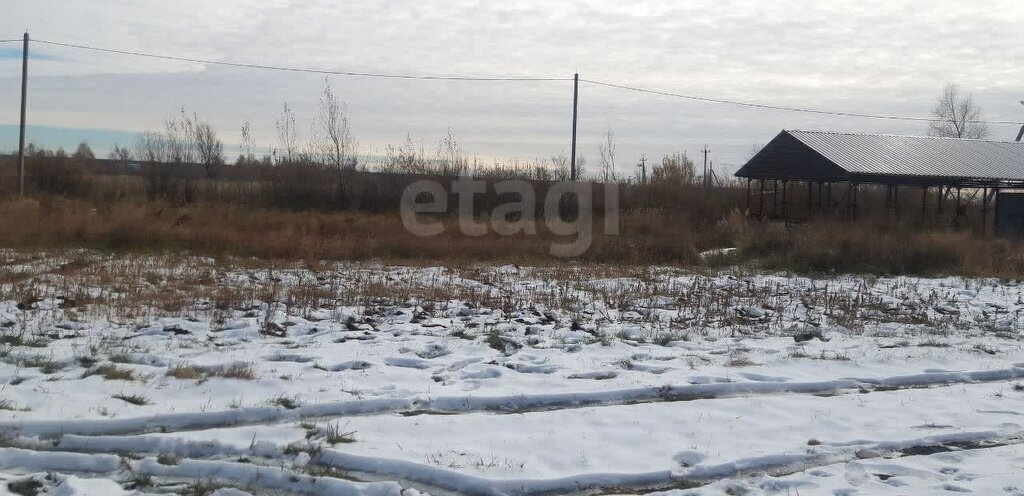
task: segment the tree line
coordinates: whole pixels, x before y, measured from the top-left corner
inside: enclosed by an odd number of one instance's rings
[[[261,154],[248,120],[241,125],[240,154],[232,163],[236,166],[306,165],[343,171],[371,167],[360,162],[357,143],[352,132],[348,106],[334,92],[327,79],[318,100],[317,115],[310,121],[308,139],[303,139],[294,110],[286,102],[275,122],[277,142]],[[451,176],[470,175],[481,177],[514,177],[545,181],[569,179],[569,159],[564,153],[526,163],[486,163],[469,157],[449,130],[431,153],[408,136],[401,145],[387,145],[382,156],[376,159],[372,169],[381,172]],[[223,143],[213,125],[196,113],[189,113],[183,107],[178,114],[165,120],[163,130],[140,132],[132,146],[123,146],[116,142],[107,158],[124,163],[138,162],[153,164],[197,164],[203,167],[208,177],[213,178],[227,164]],[[577,178],[599,182],[693,184],[700,180],[694,162],[683,152],[666,154],[657,162],[633,175],[620,175],[617,150],[618,139],[610,128],[597,148],[598,169],[588,174],[585,157],[577,158]],[[982,112],[970,93],[964,92],[956,83],[948,83],[934,103],[927,132],[930,136],[983,139],[990,134]],[[71,155],[60,149],[50,152],[31,143],[26,151],[29,157],[68,157],[90,161],[96,157],[87,143],[81,143]]]

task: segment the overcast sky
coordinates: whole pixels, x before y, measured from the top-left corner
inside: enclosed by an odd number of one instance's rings
[[[390,0],[386,1],[194,0],[147,2],[108,0],[8,1],[0,25],[0,39],[17,38],[26,30],[37,39],[197,58],[318,69],[436,75],[571,77],[577,71],[583,78],[716,98],[866,113],[926,116],[946,81],[956,81],[973,94],[989,119],[1024,120],[1024,43],[1024,5],[1017,1],[690,1]],[[275,145],[274,120],[285,101],[296,110],[300,128],[306,136],[325,77],[319,75],[250,70],[122,56],[33,44],[30,77],[30,139],[55,147],[88,138],[98,150],[107,150],[113,140],[130,141],[136,131],[161,129],[163,120],[183,107],[211,121],[226,144],[238,144],[241,123],[249,119],[261,150]],[[363,154],[380,154],[385,145],[402,143],[407,134],[430,150],[449,129],[469,154],[485,159],[528,161],[570,151],[572,82],[492,82],[414,81],[333,76],[330,84],[351,109],[352,128]],[[709,104],[580,84],[580,153],[596,170],[598,144],[608,128],[618,135],[620,174],[632,173],[642,153],[650,159],[677,150],[696,158],[706,142],[713,161],[724,166],[743,163],[753,146],[767,142],[783,128],[924,134],[926,123],[831,117]],[[0,43],[0,151],[16,146],[20,73],[20,43]],[[1013,139],[1015,126],[992,126],[992,139]]]

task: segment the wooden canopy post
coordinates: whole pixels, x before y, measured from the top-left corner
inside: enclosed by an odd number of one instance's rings
[[[782,218],[788,218],[788,199],[789,189],[788,180],[782,180]]]
[[[846,187],[846,191],[843,199],[845,211],[844,212],[844,217],[849,218],[851,214],[852,206],[852,182],[848,182]]]
[[[987,217],[988,207],[988,186],[982,188],[982,197],[981,220],[981,231],[983,235],[986,230]]]
[[[778,180],[773,178],[773,191],[772,189],[773,197],[773,205],[772,216],[774,217],[778,215]]]
[[[922,224],[926,223],[927,202],[927,198],[928,186],[922,186],[922,197],[921,218]]]
[[[761,177],[760,182],[759,203],[758,216],[759,218],[763,218],[764,212],[764,199],[765,179]]]
[[[857,210],[858,204],[857,200],[858,192],[858,184],[853,182],[852,187],[852,220],[856,221],[857,217]]]
[[[746,198],[745,196],[746,204],[745,209],[748,216],[750,213],[750,205],[751,183],[751,179],[747,177],[746,184]]]
[[[901,211],[899,197],[899,184],[893,186],[893,196],[894,208],[896,216],[898,222],[901,218]]]
[[[961,188],[957,186],[956,191],[956,199],[955,212],[954,225],[959,225],[959,221],[961,216]]]
[[[987,232],[987,224],[988,213],[990,209],[990,205],[994,202],[998,194],[999,188],[998,186],[993,186],[990,188],[987,187],[983,189],[982,208],[981,224],[982,226],[982,235]],[[993,227],[995,224],[995,219],[993,219]]]
[[[807,209],[808,219],[810,219],[813,209],[812,200],[813,202],[813,182],[809,180],[807,182]]]

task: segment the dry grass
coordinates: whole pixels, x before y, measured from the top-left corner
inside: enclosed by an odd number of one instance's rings
[[[152,403],[150,399],[143,395],[139,394],[128,394],[122,393],[113,395],[112,398],[120,400],[133,405],[139,406],[143,406],[148,405]]]
[[[104,250],[146,252],[186,251],[215,255],[253,256],[269,260],[379,260],[407,263],[516,263],[530,266],[564,263],[548,253],[551,243],[567,241],[544,231],[536,236],[501,236],[491,234],[476,238],[461,235],[453,219],[444,219],[451,227],[442,235],[422,239],[406,232],[397,215],[259,210],[215,204],[197,204],[178,208],[165,203],[129,200],[100,204],[82,200],[48,197],[38,200],[0,200],[0,232],[5,232],[5,246],[27,248],[89,247]],[[596,235],[592,247],[577,259],[583,261],[634,264],[712,264],[748,262],[767,268],[821,273],[846,272],[897,274],[957,274],[1014,278],[1024,275],[1024,260],[1019,242],[981,237],[970,232],[945,229],[923,231],[909,225],[873,222],[857,223],[822,220],[795,226],[746,219],[736,211],[711,227],[693,224],[690,214],[667,211],[649,211],[622,215],[620,236]],[[701,260],[698,252],[721,246],[737,246],[740,252],[731,260]],[[212,296],[223,306],[235,305],[238,293],[224,292]],[[72,261],[65,271],[83,270]],[[311,292],[306,300],[325,296]]]
[[[10,325],[12,335],[37,336],[52,322],[65,320],[64,312],[73,313],[76,320],[107,319],[150,333],[162,331],[154,318],[171,316],[211,324],[211,333],[240,315],[262,322],[288,322],[298,315],[348,326],[351,330],[370,329],[366,321],[339,312],[323,313],[323,308],[362,307],[366,315],[386,318],[388,305],[416,305],[414,320],[431,320],[464,309],[499,309],[509,315],[520,309],[567,309],[563,315],[538,310],[538,320],[585,329],[601,315],[587,315],[587,308],[620,310],[623,320],[637,325],[636,331],[614,333],[623,342],[664,344],[714,335],[756,334],[787,318],[840,325],[857,334],[867,322],[914,323],[934,330],[921,344],[934,347],[949,330],[978,325],[972,314],[938,312],[934,298],[906,298],[917,293],[922,283],[912,278],[865,277],[808,283],[796,278],[788,289],[773,278],[751,278],[752,272],[744,266],[712,271],[619,264],[565,264],[510,270],[482,265],[441,269],[385,266],[374,263],[314,263],[156,255],[109,254],[75,249],[30,253],[0,249],[0,260],[19,262],[0,266],[0,277],[14,270],[33,274],[16,284],[0,285],[0,300],[57,301],[70,297],[78,302],[70,311],[41,305],[31,311],[42,325],[25,323]],[[143,363],[148,349],[131,341],[94,336],[75,354],[80,365],[88,369],[86,376],[99,375],[108,379],[131,380],[138,367],[110,362]],[[199,366],[185,362],[165,369],[166,376],[190,381],[259,379],[257,370],[249,362]],[[506,353],[521,345],[491,328],[460,328],[451,330],[452,337],[474,340]],[[7,349],[0,350],[0,361],[55,372],[71,367],[43,354]],[[789,356],[818,360],[850,360],[842,354],[811,354],[796,345]],[[757,365],[742,347],[726,358],[730,367]],[[610,343],[614,336],[596,320],[593,342]],[[287,395],[267,402],[287,408],[297,407],[298,399]],[[815,329],[798,327],[784,331],[797,342]],[[963,280],[964,288],[992,286],[993,280]],[[669,321],[662,318],[663,312],[649,312],[649,305],[677,312]],[[167,335],[191,332],[176,325],[162,329]],[[886,302],[893,297],[906,302],[895,309]],[[611,278],[618,282],[612,286],[594,281]],[[993,348],[977,348],[978,353],[1001,352]],[[153,373],[145,373],[136,380],[149,381]],[[543,285],[527,284],[523,281],[546,281]],[[724,276],[737,283],[722,284]],[[909,339],[896,346],[912,346]]]
[[[765,268],[791,270],[807,273],[848,273],[940,275],[952,274],[1017,278],[1024,274],[1024,252],[1019,241],[977,236],[968,231],[943,229],[922,231],[910,225],[869,222],[862,224],[821,221],[790,227],[780,225],[733,220],[735,241],[743,259],[756,262]]]
[[[348,431],[344,429],[336,422],[332,423],[329,423],[324,430],[324,441],[332,445],[354,443],[355,441],[355,431]]]
[[[86,371],[82,376],[83,379],[91,376],[98,375],[107,380],[121,380],[132,381],[136,379],[136,375],[133,370],[116,366],[116,365],[109,364],[95,367]]]
[[[257,378],[255,367],[251,364],[235,364],[227,368],[211,373],[211,375],[226,378],[230,378],[244,380],[253,380]]]
[[[224,368],[216,369],[205,369],[197,366],[184,364],[171,367],[166,373],[167,376],[185,380],[203,380],[213,377],[218,377],[243,380],[255,380],[257,377],[255,367],[251,364],[234,364]]]
[[[206,374],[204,370],[196,366],[184,365],[176,365],[176,366],[169,368],[166,374],[168,376],[184,380],[200,380],[205,378]]]
[[[274,259],[339,260],[363,260],[368,259],[436,261],[443,260],[485,260],[519,263],[549,263],[555,259],[548,253],[552,242],[564,243],[573,240],[543,231],[536,236],[500,236],[494,233],[475,238],[462,235],[454,219],[442,219],[449,227],[437,237],[421,238],[408,233],[396,214],[297,212],[253,209],[214,204],[197,204],[186,207],[175,207],[167,203],[134,200],[100,204],[87,201],[46,196],[38,200],[9,200],[0,202],[0,229],[5,233],[5,246],[25,248],[83,247],[121,251],[189,250],[214,255],[226,254]],[[697,251],[708,239],[696,242],[694,228],[668,213],[648,213],[625,216],[622,236],[597,236],[592,248],[579,258],[593,261],[616,260],[638,263],[696,262]]]
[[[233,168],[212,181],[196,171],[170,170],[166,192],[151,194],[153,174],[101,174],[84,165],[52,159],[35,164],[31,200],[0,196],[0,229],[5,247],[42,248],[88,247],[111,251],[170,252],[185,250],[200,254],[257,257],[268,260],[378,260],[408,263],[512,263],[524,265],[562,264],[566,261],[549,255],[551,244],[576,238],[555,236],[540,222],[538,235],[468,237],[461,233],[453,216],[439,218],[447,227],[442,235],[424,238],[409,235],[396,212],[404,185],[427,176],[352,173],[343,177],[323,169],[294,166],[279,168]],[[860,221],[855,223],[826,217],[795,225],[747,219],[741,214],[745,192],[742,187],[725,187],[706,192],[694,185],[621,185],[620,236],[603,236],[601,193],[595,192],[595,238],[590,248],[576,259],[587,263],[710,265],[748,263],[764,268],[823,273],[858,272],[893,274],[951,274],[1013,278],[1024,276],[1024,259],[1020,242],[986,238],[977,234],[976,204],[968,207],[962,229],[953,229],[949,212],[941,219],[931,212],[925,226],[916,221],[897,222],[884,212],[884,195],[867,187],[862,196]],[[500,200],[493,192],[478,196],[477,213],[485,216]],[[701,259],[699,252],[722,247],[739,247],[736,256]],[[238,293],[214,295],[218,306],[235,306]],[[534,180],[540,202],[549,183]],[[903,211],[917,213],[911,194]],[[0,165],[0,179],[6,178],[11,168]],[[313,300],[324,294],[291,295]],[[0,180],[0,189],[8,189],[9,182]],[[451,178],[428,176],[443,183]],[[68,271],[81,270],[71,262]],[[181,296],[169,291],[168,300]]]

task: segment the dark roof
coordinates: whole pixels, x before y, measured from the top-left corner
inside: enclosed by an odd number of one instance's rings
[[[774,179],[813,180],[848,180],[908,184],[996,183],[1024,181],[1024,143],[948,138],[787,130],[782,132],[749,161],[735,175],[739,177]]]

